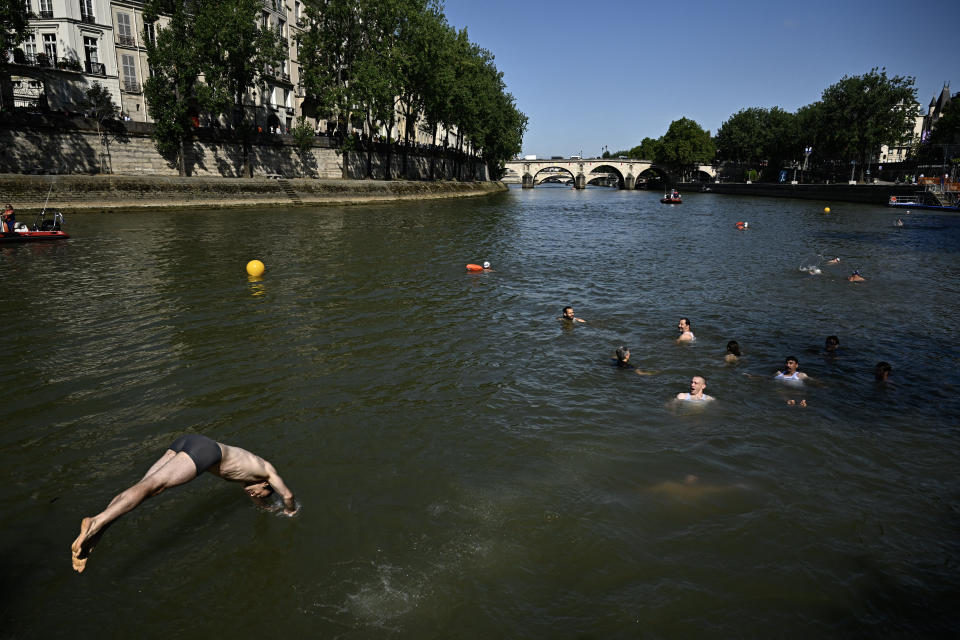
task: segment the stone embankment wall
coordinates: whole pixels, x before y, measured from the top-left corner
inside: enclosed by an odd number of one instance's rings
[[[81,176],[71,175],[49,176],[0,174],[0,204],[12,203],[18,211],[26,213],[38,210],[44,206],[69,212],[172,207],[204,208],[242,206],[310,206],[328,204],[356,204],[402,200],[478,196],[504,191],[508,188],[500,182],[334,180],[255,178],[251,179],[126,176]]]
[[[758,183],[690,183],[678,185],[681,192],[691,192],[700,191],[702,187],[707,187],[714,193],[755,196],[796,198],[821,201],[826,204],[832,201],[855,202],[871,204],[886,205],[891,195],[901,195],[923,190],[919,187],[888,184],[851,185],[847,184],[804,184]]]
[[[88,174],[107,173],[123,175],[178,176],[178,170],[171,160],[158,154],[151,137],[152,125],[132,122],[114,123],[103,144],[93,121],[51,114],[11,118],[0,121],[0,172],[39,174]],[[286,178],[340,179],[345,158],[350,178],[364,178],[367,173],[367,154],[363,152],[340,153],[325,137],[313,138],[309,149],[301,151],[291,136],[254,134],[247,149],[254,176],[279,175]],[[194,140],[188,146],[188,169],[190,177],[241,177],[243,164],[243,144],[226,131],[214,129],[198,129]],[[407,158],[406,174],[402,172],[404,159],[402,153],[394,152],[391,157],[392,177],[419,180],[434,178],[480,181],[489,179],[484,163],[475,159],[458,163],[438,153],[431,156],[429,151],[415,150]],[[371,169],[374,179],[383,178],[388,155],[383,148],[372,155]]]

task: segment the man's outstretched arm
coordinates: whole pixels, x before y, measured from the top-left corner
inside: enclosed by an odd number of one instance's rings
[[[270,485],[278,494],[282,498],[284,505],[284,512],[288,515],[293,515],[297,510],[294,495],[290,489],[285,484],[283,480],[272,465],[268,463],[267,466],[268,477],[267,481]]]

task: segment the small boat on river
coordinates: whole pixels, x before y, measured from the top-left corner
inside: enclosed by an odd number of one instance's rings
[[[666,204],[682,204],[682,199],[680,193],[674,189],[671,193],[663,195],[665,196],[659,202]]]
[[[52,217],[47,217],[48,212],[45,208],[38,215],[34,225],[29,227],[22,223],[17,223],[14,232],[0,234],[0,244],[27,242],[60,240],[71,237],[62,230],[63,220],[63,214],[59,211],[51,211]]]

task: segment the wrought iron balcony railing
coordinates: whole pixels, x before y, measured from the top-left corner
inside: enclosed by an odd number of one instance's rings
[[[136,41],[134,37],[130,35],[116,35],[117,43],[122,46],[136,46]]]
[[[124,91],[128,93],[142,93],[142,88],[139,82],[133,81],[124,80],[123,83]]]
[[[102,63],[87,61],[85,63],[85,69],[86,73],[92,74],[105,75],[105,65]]]

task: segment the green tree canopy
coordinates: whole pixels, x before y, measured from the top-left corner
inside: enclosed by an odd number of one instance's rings
[[[7,53],[20,44],[26,33],[28,22],[31,16],[28,3],[23,0],[0,0],[0,63],[5,63],[7,59]]]
[[[682,118],[672,122],[667,132],[659,141],[655,161],[677,171],[683,171],[695,165],[712,162],[715,154],[715,146],[709,131],[705,131],[693,120],[686,118]]]
[[[911,135],[917,110],[914,78],[903,76],[887,77],[885,69],[874,69],[861,76],[845,76],[838,82],[825,89],[817,109],[819,117],[815,124],[815,134],[824,153],[838,160],[855,160],[859,165],[862,179],[865,164],[880,151],[880,146],[900,144]]]
[[[195,22],[193,18],[202,8],[199,0],[148,0],[144,9],[144,23],[153,24],[162,15],[169,17],[169,22],[157,29],[155,41],[145,29],[143,36],[150,63],[151,75],[143,85],[149,113],[154,120],[154,140],[159,153],[168,156],[175,156],[179,175],[187,175],[186,146],[192,136],[193,118],[199,113],[203,104],[209,100],[209,91],[206,85],[199,82],[200,62],[196,49],[193,29]]]
[[[249,134],[251,128],[245,122],[244,97],[249,89],[258,88],[263,92],[265,77],[280,74],[280,66],[287,55],[287,44],[279,31],[258,23],[262,6],[262,0],[207,0],[198,4],[193,26],[194,48],[208,93],[205,107],[216,115],[229,115],[234,128],[243,139],[242,176],[252,176],[252,167],[249,160],[250,147]]]

